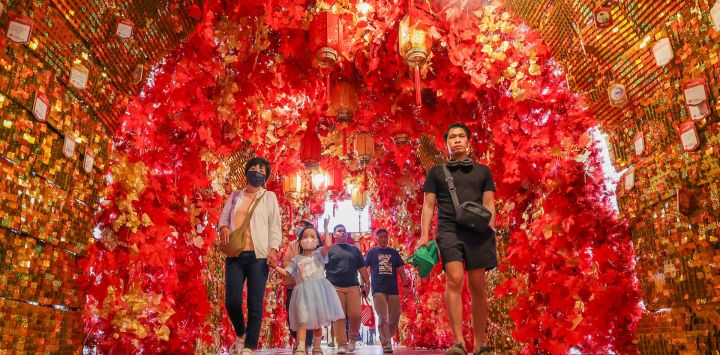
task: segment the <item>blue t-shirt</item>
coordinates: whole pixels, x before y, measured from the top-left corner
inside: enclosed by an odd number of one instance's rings
[[[405,264],[398,252],[392,247],[381,248],[376,246],[367,252],[365,258],[365,262],[371,269],[371,281],[372,293],[382,293],[390,295],[399,295],[397,277],[397,268]]]
[[[328,261],[325,267],[326,273],[326,277],[334,287],[346,287],[359,286],[358,274],[358,270],[366,265],[361,252],[357,247],[347,244],[335,244],[330,249],[328,253]]]

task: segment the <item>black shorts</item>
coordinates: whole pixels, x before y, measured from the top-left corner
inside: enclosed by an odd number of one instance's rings
[[[458,261],[463,262],[465,266],[465,270],[475,270],[483,268],[488,271],[498,267],[495,233],[492,229],[488,229],[488,232],[481,234],[477,234],[467,231],[460,231],[460,233],[440,232],[436,239],[443,265],[443,270],[448,262]]]

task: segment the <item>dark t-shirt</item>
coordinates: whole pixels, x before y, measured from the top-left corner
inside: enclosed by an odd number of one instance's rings
[[[474,163],[470,166],[448,167],[455,184],[459,203],[471,201],[481,204],[483,203],[483,193],[486,191],[495,191],[495,185],[490,170],[486,165]],[[458,227],[455,221],[455,211],[449,189],[442,166],[434,166],[428,173],[422,190],[427,193],[435,193],[438,206],[438,234],[447,233],[457,234],[457,232],[473,233],[472,231],[461,226]]]
[[[366,266],[361,252],[357,247],[347,244],[335,244],[330,249],[328,253],[329,262],[325,265],[326,273],[326,277],[330,283],[337,287],[344,287],[359,286],[358,273],[358,269]]]
[[[394,248],[386,247],[387,248],[374,247],[367,252],[365,258],[365,264],[371,268],[371,280],[372,294],[378,293],[382,293],[390,295],[399,295],[396,269],[405,264],[398,252]]]

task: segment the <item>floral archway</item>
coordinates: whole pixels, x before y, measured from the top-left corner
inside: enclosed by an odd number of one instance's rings
[[[579,98],[568,91],[563,72],[536,33],[512,18],[499,1],[340,1],[328,3],[292,0],[230,2],[213,0],[188,10],[200,20],[195,32],[155,67],[143,92],[132,102],[116,135],[114,160],[108,173],[113,182],[97,222],[103,237],[91,247],[83,266],[86,293],[85,329],[99,348],[120,352],[139,350],[181,352],[222,347],[232,340],[232,330],[222,306],[215,232],[225,176],[234,176],[235,163],[252,154],[267,157],[275,168],[269,188],[279,192],[286,232],[299,215],[315,213],[312,207],[329,196],[318,193],[299,201],[283,183],[315,163],[326,171],[339,171],[346,182],[368,189],[373,204],[372,225],[387,227],[401,251],[410,251],[419,235],[421,185],[427,168],[443,159],[441,134],[450,122],[463,121],[473,130],[473,158],[490,166],[496,179],[502,266],[493,274],[494,304],[491,333],[511,336],[504,346],[522,348],[523,352],[565,353],[571,348],[589,352],[634,352],[633,333],[639,314],[639,294],[634,276],[634,253],[627,228],[611,208],[612,193],[606,189],[597,144],[589,132],[597,125]],[[404,297],[403,345],[426,347],[445,346],[451,341],[442,303],[443,276],[438,268],[428,279],[416,279],[413,297]],[[278,347],[286,344],[285,316],[276,277],[268,289],[263,347]],[[360,132],[371,132],[374,150],[366,164],[358,161],[352,144]],[[319,139],[320,158],[307,147],[315,138]],[[322,51],[334,48],[334,56]]]

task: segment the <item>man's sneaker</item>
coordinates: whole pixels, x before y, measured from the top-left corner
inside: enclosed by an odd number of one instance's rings
[[[339,354],[346,354],[347,352],[347,348],[344,346],[339,346],[339,347],[336,353]]]
[[[384,346],[383,347],[383,353],[393,353],[393,351],[392,346],[388,345]]]
[[[244,348],[242,352],[242,355],[253,355],[253,353],[254,353],[252,349],[248,348]]]
[[[352,342],[349,342],[347,348],[347,352],[353,352],[355,351],[356,343],[354,341],[350,341]]]
[[[456,344],[445,352],[445,355],[467,355],[467,353],[463,345],[458,343],[459,344]]]
[[[314,347],[311,354],[314,355],[323,355],[323,352],[321,348],[319,347],[316,348]]]

